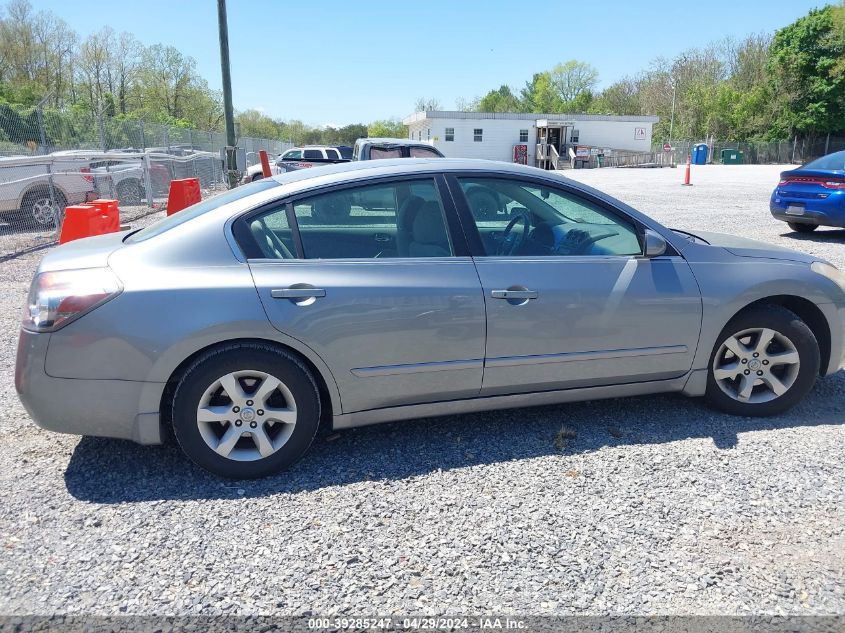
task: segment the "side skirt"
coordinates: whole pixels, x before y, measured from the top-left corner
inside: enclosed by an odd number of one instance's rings
[[[680,377],[667,380],[551,391],[475,398],[460,400],[401,406],[363,411],[333,416],[333,429],[345,429],[400,420],[461,414],[489,410],[538,406],[571,402],[603,399],[683,391],[689,377],[689,373]]]

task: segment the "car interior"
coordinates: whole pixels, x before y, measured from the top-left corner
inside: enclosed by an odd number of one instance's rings
[[[458,178],[465,195],[487,255],[515,256],[639,255],[643,252],[638,229],[630,220],[621,217],[589,201],[560,190],[509,179],[485,178]]]
[[[452,252],[446,229],[443,208],[433,179],[380,185],[337,191],[297,201],[293,205],[305,256],[310,259],[424,257],[449,256]],[[284,207],[253,217],[249,222],[249,230],[264,258],[281,259],[293,258],[296,250]]]
[[[424,179],[335,191],[295,201],[293,207],[305,256],[310,259],[423,257],[441,257],[453,254],[445,224],[444,211],[434,180]],[[590,202],[560,190],[547,189],[529,182],[494,178],[458,178],[487,254],[491,256],[519,256],[638,255],[643,252],[638,229],[632,222]],[[280,207],[249,220],[249,231],[262,257],[273,259],[295,258],[296,250],[285,207]]]

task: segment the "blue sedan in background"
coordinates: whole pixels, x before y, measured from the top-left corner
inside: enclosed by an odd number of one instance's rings
[[[799,168],[781,173],[781,180],[771,196],[770,211],[776,219],[787,222],[792,230],[803,233],[812,232],[819,226],[845,227],[845,151],[839,151],[817,159]]]

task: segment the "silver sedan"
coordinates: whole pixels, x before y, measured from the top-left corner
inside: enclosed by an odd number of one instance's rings
[[[406,418],[664,392],[703,396],[713,407],[738,415],[773,415],[792,407],[822,377],[844,366],[845,276],[832,265],[806,255],[738,237],[670,230],[605,194],[539,169],[484,161],[402,159],[322,167],[274,177],[232,190],[140,230],[76,241],[52,250],[41,263],[32,284],[19,344],[15,387],[36,424],[53,431],[130,439],[143,444],[161,443],[170,427],[185,453],[199,465],[219,475],[241,478],[262,476],[286,467],[305,454],[321,420],[339,429]]]

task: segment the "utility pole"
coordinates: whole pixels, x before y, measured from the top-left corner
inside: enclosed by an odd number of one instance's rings
[[[229,188],[234,188],[237,184],[235,157],[235,149],[236,142],[233,111],[230,70],[228,35],[226,4],[225,0],[217,0],[218,8],[219,40],[221,60],[222,82],[224,105],[224,111],[226,135],[226,164]]]
[[[671,116],[670,121],[669,140],[668,140],[670,147],[672,144],[673,129],[674,121],[675,107],[676,87],[675,83],[672,83],[672,97]]]

